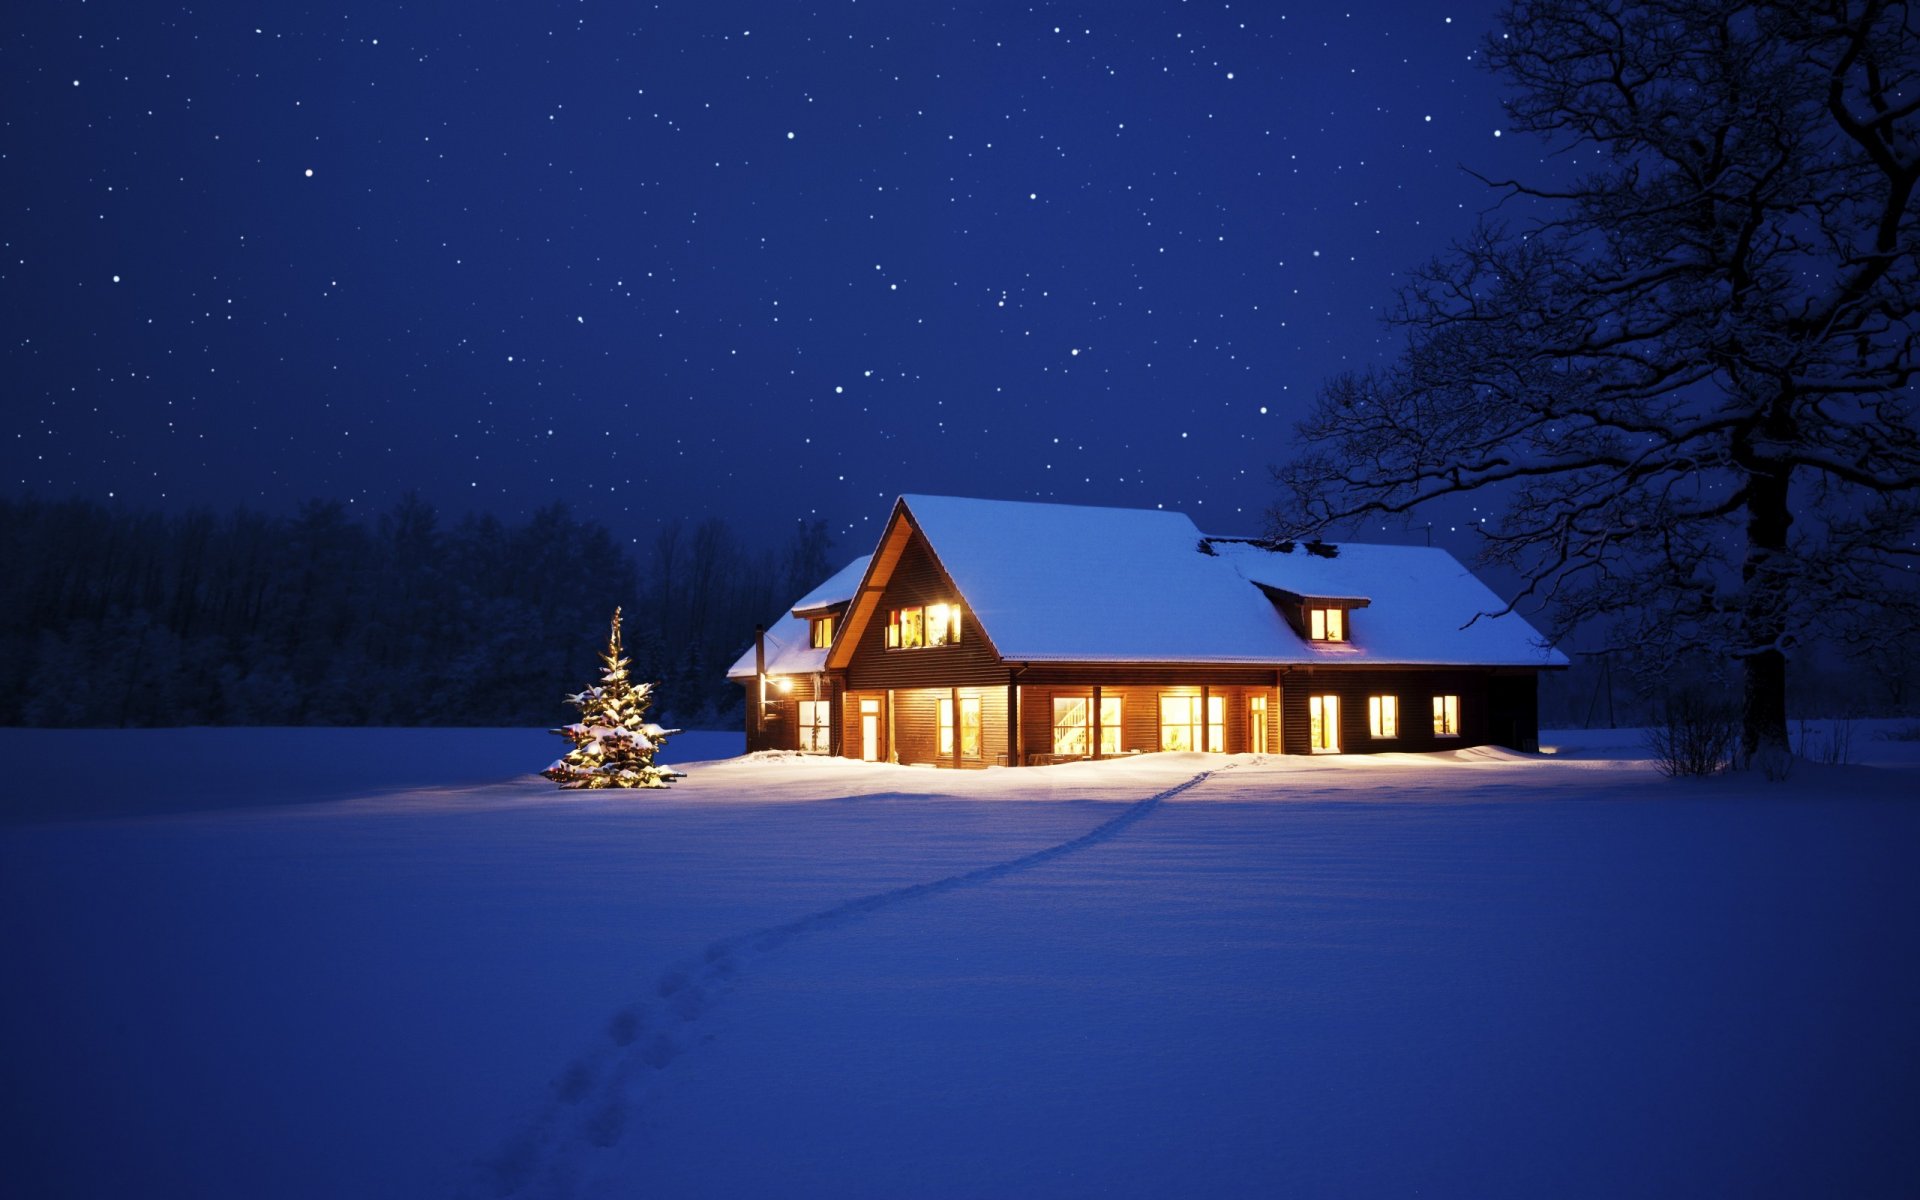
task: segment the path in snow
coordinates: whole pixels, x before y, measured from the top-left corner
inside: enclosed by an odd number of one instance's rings
[[[1169,800],[1234,767],[1230,764],[1202,772],[1128,806],[1122,812],[1079,836],[1012,859],[934,880],[859,897],[780,925],[711,942],[699,960],[681,963],[658,978],[654,997],[625,1006],[606,1022],[604,1043],[574,1059],[553,1082],[554,1095],[527,1128],[510,1140],[499,1155],[482,1165],[482,1187],[500,1198],[520,1195],[565,1196],[573,1190],[572,1160],[588,1147],[605,1149],[618,1143],[640,1107],[633,1093],[649,1073],[664,1070],[697,1044],[712,1039],[698,1024],[719,998],[732,989],[744,965],[804,935],[834,928],[914,900],[984,884],[1039,866],[1113,838]]]

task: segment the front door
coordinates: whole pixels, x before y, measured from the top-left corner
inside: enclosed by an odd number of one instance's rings
[[[880,711],[882,706],[877,698],[862,698],[859,703],[861,731],[861,758],[866,761],[879,761],[881,757]]]

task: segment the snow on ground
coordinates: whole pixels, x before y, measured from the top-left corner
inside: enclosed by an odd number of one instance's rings
[[[1494,751],[1315,759],[1167,755],[1031,770],[960,773],[769,755],[701,765],[669,792],[562,794],[532,775],[554,739],[520,730],[0,732],[12,776],[0,829],[0,1113],[9,1193],[39,1196],[1325,1196],[1912,1195],[1920,1181],[1920,873],[1920,746],[1858,728],[1853,767],[1801,767],[1791,782],[1659,780],[1630,731],[1545,736],[1551,757]]]

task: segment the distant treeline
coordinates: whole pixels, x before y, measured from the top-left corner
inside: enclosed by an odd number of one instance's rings
[[[659,681],[657,712],[686,727],[738,722],[742,695],[723,673],[752,640],[752,629],[831,573],[825,524],[800,525],[784,549],[747,550],[721,520],[667,525],[637,547],[558,505],[539,510],[523,525],[475,514],[445,526],[432,506],[410,496],[376,519],[361,521],[340,501],[309,502],[295,516],[129,513],[87,502],[0,501],[0,724],[79,726],[219,724],[539,725],[567,719],[563,696],[592,682],[613,607],[624,605],[626,641],[637,679]]]

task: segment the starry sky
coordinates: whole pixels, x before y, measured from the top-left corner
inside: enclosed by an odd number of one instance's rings
[[[276,5],[31,0],[9,14],[0,48],[0,290],[5,306],[3,478],[14,494],[161,509],[250,507],[283,513],[316,496],[378,510],[413,489],[449,514],[483,509],[513,520],[557,499],[643,543],[661,521],[722,516],[746,537],[783,538],[796,519],[825,519],[850,551],[867,549],[895,494],[912,491],[1184,509],[1210,532],[1255,533],[1295,420],[1326,376],[1389,354],[1395,341],[1377,322],[1401,272],[1440,251],[1492,202],[1463,166],[1494,176],[1540,167],[1543,146],[1501,130],[1500,84],[1476,64],[1497,4],[1106,1],[1068,5],[857,0]]]

